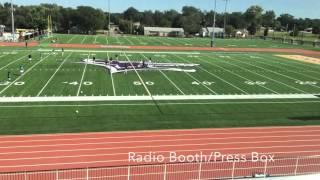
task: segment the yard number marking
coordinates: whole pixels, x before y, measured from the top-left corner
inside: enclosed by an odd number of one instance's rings
[[[65,81],[67,82],[62,82],[65,84],[77,86],[79,84],[78,81],[71,82]],[[89,86],[93,85],[93,82],[89,81],[84,81],[82,84],[86,86]]]
[[[245,81],[245,83],[252,86],[257,85],[258,85],[262,86],[267,84],[267,82],[261,81]]]
[[[201,82],[194,81],[190,84],[195,85],[201,85],[202,84],[203,85],[210,86],[216,82],[213,82],[205,81]]]
[[[319,83],[315,81],[296,81],[297,84],[304,85],[316,85]]]
[[[139,81],[134,81],[133,84],[137,86],[139,86],[144,85]],[[148,81],[144,83],[149,86],[153,86],[155,83],[151,81]]]
[[[19,81],[20,82],[16,82],[12,85],[19,86],[25,85],[25,82]],[[0,82],[0,86],[7,86],[11,83],[8,81],[4,82]]]

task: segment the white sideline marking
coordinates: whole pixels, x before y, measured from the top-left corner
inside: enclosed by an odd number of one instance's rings
[[[320,99],[316,95],[310,94],[268,94],[266,95],[180,95],[158,96],[153,96],[153,98],[150,96],[74,96],[40,97],[0,97],[0,102],[80,102],[101,101],[139,101],[144,100],[142,101],[161,100],[234,100],[267,99]]]
[[[130,51],[126,53],[135,54],[142,54],[140,53],[147,54],[177,54],[194,55],[199,55],[202,53],[196,52],[187,52],[169,51],[160,51],[162,52],[156,51]],[[97,50],[90,50],[90,52],[101,53],[107,53],[105,52],[114,53],[122,53],[125,51],[113,50],[115,51]],[[80,52],[85,53],[89,52],[86,50],[70,49],[66,49],[63,51],[68,52]],[[48,49],[38,49],[38,51],[43,52],[52,52],[52,50]],[[54,50],[57,52],[62,51],[60,50]]]
[[[42,95],[41,94],[47,86],[55,76],[56,74],[60,69],[63,65],[69,58],[72,54],[72,52],[70,55],[65,58],[65,59],[56,70],[54,73],[43,87],[39,92],[37,95],[38,96]]]

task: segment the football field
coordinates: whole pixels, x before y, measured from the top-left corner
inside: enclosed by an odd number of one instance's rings
[[[163,37],[142,36],[122,35],[109,36],[105,35],[94,35],[54,34],[53,37],[45,39],[40,42],[45,46],[50,43],[71,44],[84,44],[107,45],[130,46],[173,46],[196,47],[209,47],[211,39],[207,37],[203,38],[198,37],[192,38]],[[257,38],[251,39],[250,38],[246,39],[238,38],[240,39],[231,38],[233,39],[226,39],[216,38],[215,41],[217,47],[224,47],[235,48],[239,47],[258,48],[302,48],[310,49],[319,50],[319,47],[313,47],[312,44],[307,44],[303,46],[295,44],[290,44],[288,39],[285,44],[280,42],[275,41],[258,39]]]
[[[140,129],[188,128],[273,125],[290,125],[317,124],[320,116],[320,101],[317,97],[320,93],[320,65],[287,59],[268,53],[196,52],[160,52],[89,50],[76,50],[68,49],[63,52],[46,49],[20,50],[4,50],[0,56],[0,106],[1,114],[0,121],[1,129],[0,133],[5,134],[94,131],[133,130]],[[109,69],[79,62],[93,58],[104,60],[111,58],[129,62],[139,62],[150,59],[155,63],[168,63],[199,64],[190,68],[194,71],[170,71],[158,69],[150,70],[135,70],[124,73],[110,73]],[[32,61],[28,60],[28,54],[32,54]],[[10,80],[7,79],[10,71]],[[24,71],[20,72],[22,66]]]

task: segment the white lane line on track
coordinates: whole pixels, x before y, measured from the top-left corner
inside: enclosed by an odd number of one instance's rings
[[[149,148],[168,147],[175,147],[192,146],[211,145],[225,145],[244,144],[250,144],[254,143],[258,144],[263,143],[281,143],[300,142],[312,142],[319,141],[320,143],[320,139],[310,139],[306,140],[286,140],[280,141],[282,140],[264,141],[239,141],[235,143],[236,142],[217,142],[211,143],[205,142],[201,143],[181,144],[173,144],[155,145],[131,146],[115,147],[108,148],[117,150],[122,149],[141,148]],[[4,147],[0,147],[0,149],[20,148],[30,148],[49,147],[62,147],[71,146],[90,145],[102,145],[117,144],[115,143],[101,142],[97,142],[95,143],[83,143],[57,144],[43,145],[31,146],[33,145],[27,146],[16,146]]]
[[[103,147],[96,148],[98,147],[94,148],[90,148],[78,149],[70,149],[46,150],[42,150],[27,152],[23,152],[19,151],[13,152],[0,153],[0,155],[4,155],[23,154],[29,154],[48,153],[58,153],[69,152],[73,152],[78,151],[76,152],[87,151],[103,151],[112,150],[114,149]],[[268,148],[266,149],[277,147],[285,148],[298,147],[319,147],[320,149],[320,144],[314,144],[310,145],[293,145],[287,146],[289,145],[283,146],[284,145],[280,146],[255,146],[236,147],[218,148],[213,149],[215,150],[238,150],[256,148],[260,149],[263,148]],[[173,151],[180,152],[184,152],[200,150],[213,150],[212,148],[208,148],[208,147],[204,149],[191,149],[173,150],[168,151],[170,150],[163,151],[165,150],[155,151],[158,152],[169,152]],[[150,151],[138,151],[140,152],[135,152],[138,153],[145,153]],[[108,153],[111,155],[114,153]],[[129,146],[127,149],[129,149],[130,150]],[[130,149],[135,149],[136,148],[132,148]]]
[[[52,159],[57,159],[57,158],[61,159],[68,158],[87,157],[92,157],[111,156],[115,156],[128,155],[128,152],[124,152],[126,153],[113,153],[105,154],[107,153],[99,154],[90,154],[74,155],[62,156],[64,155],[58,156],[48,156],[38,157],[40,156],[34,157],[28,157],[22,158],[24,157],[14,158],[10,158],[0,159],[0,163],[2,161],[8,161],[27,160],[33,160]],[[310,151],[291,151],[271,152],[260,152],[260,154],[286,154],[303,153],[307,153],[320,152],[320,150],[314,150]],[[168,151],[154,151],[155,154],[165,153],[176,152],[180,154],[184,152],[191,152],[212,151],[212,149],[200,149],[188,150],[190,149],[186,150]],[[150,153],[149,151],[146,151],[142,152],[134,152],[137,154],[146,154]],[[266,147],[266,149],[275,148],[273,147]],[[217,150],[225,150],[225,148],[221,148],[223,149],[214,149]],[[289,148],[292,147],[291,145]],[[297,146],[300,147],[302,146]],[[262,147],[257,147],[260,148]],[[246,154],[248,153],[243,153]],[[0,167],[1,169],[1,164]]]
[[[108,163],[121,162],[128,163],[128,159],[118,159],[120,160],[116,160],[96,161],[85,161],[66,163],[61,163],[41,164],[34,164],[34,163],[30,165],[19,165],[5,166],[1,166],[0,164],[0,168],[14,168],[29,167],[48,166],[70,165],[79,164],[84,164],[103,163]],[[241,149],[244,150],[249,149],[247,150],[254,149],[267,149],[264,147],[245,147],[241,148],[232,148],[214,149],[218,151],[225,150],[231,150],[235,149],[237,150]],[[199,149],[195,150],[185,150],[173,151],[175,152],[195,152],[208,151],[212,151],[212,149]],[[273,147],[268,147],[272,149],[277,148],[286,148],[303,147],[307,147],[305,146],[271,146]],[[289,151],[291,152],[268,152],[264,154],[284,154],[289,153],[287,154],[292,154],[293,151]],[[173,152],[171,151],[156,151],[156,153],[168,153]],[[142,154],[147,152],[135,152],[137,153],[141,153]],[[307,151],[306,153],[310,152],[311,151]],[[316,151],[314,152],[318,152],[320,151]],[[314,145],[309,145],[312,146]]]
[[[127,139],[134,138],[132,139],[145,138],[151,138],[153,139],[157,137],[159,138],[163,138],[172,137],[169,139],[147,140],[141,141],[143,140],[126,141],[112,142],[108,142],[112,144],[115,143],[130,143],[151,142],[170,142],[195,140],[227,140],[232,139],[230,140],[237,139],[249,139],[270,138],[279,138],[283,137],[287,138],[298,137],[315,137],[320,136],[320,134],[312,135],[307,135],[303,134],[299,135],[281,135],[275,136],[269,135],[257,136],[259,135],[252,136],[252,135],[253,134],[267,134],[263,132],[258,132],[254,133],[249,133],[251,136],[238,136],[234,137],[234,135],[239,134],[241,133],[224,133],[219,134],[215,133],[193,134],[171,135],[160,135],[149,137],[151,136],[133,136],[115,137],[111,137],[89,138],[76,138],[69,139],[65,138],[61,139],[52,139],[34,140],[12,141],[1,141],[0,144],[11,143],[26,143],[45,142],[49,142],[52,144],[56,141],[75,141],[96,140],[118,139]],[[188,139],[184,138],[180,139],[170,139],[173,137],[184,137],[187,136],[191,136],[195,137],[193,139],[189,138]],[[232,137],[210,137],[210,138],[207,136],[212,136],[215,135],[232,135]],[[200,138],[195,136],[204,136],[208,138]],[[270,134],[274,134],[279,132],[270,132]],[[301,133],[305,133],[305,131],[300,131],[300,134]],[[308,131],[308,133],[314,132],[312,131]],[[299,131],[297,131],[293,133],[298,133]],[[315,132],[319,132],[320,130],[319,131],[315,131]],[[37,145],[33,146],[36,147]],[[287,133],[289,132],[284,132]],[[11,146],[6,146],[9,147]]]
[[[0,139],[12,138],[39,137],[52,137],[63,136],[64,138],[68,136],[78,136],[99,135],[115,135],[119,134],[123,135],[134,134],[139,134],[144,133],[147,137],[148,133],[160,133],[164,135],[167,133],[173,133],[177,134],[184,135],[183,133],[188,132],[194,132],[215,131],[232,131],[232,133],[258,133],[256,132],[251,132],[256,129],[259,133],[264,132],[271,132],[269,133],[278,132],[295,132],[299,131],[301,128],[301,131],[306,132],[306,131],[310,132],[309,128],[310,129],[316,128],[318,130],[311,130],[314,131],[320,131],[320,126],[308,125],[306,126],[278,126],[256,127],[247,127],[225,128],[213,128],[191,129],[178,129],[156,130],[151,130],[129,131],[106,132],[72,133],[43,134],[23,135],[14,135],[0,136]],[[248,132],[235,132],[239,130],[248,130]],[[227,132],[216,132],[222,134]]]
[[[198,105],[221,104],[282,104],[291,104],[294,102],[301,103],[305,103],[309,102],[316,103],[320,102],[320,101],[311,101],[311,99],[319,99],[316,95],[310,94],[291,94],[273,95],[267,94],[269,95],[173,95],[153,96],[154,99],[159,101],[168,100],[174,101],[183,100],[275,100],[306,99],[310,99],[309,101],[299,100],[301,101],[268,101],[264,102],[250,101],[228,102],[167,102],[159,102],[160,105]],[[59,97],[57,96],[55,97],[0,97],[0,103],[25,103],[40,102],[55,103],[61,102],[65,103],[70,102],[97,102],[94,104],[80,104],[76,106],[106,106],[110,105],[121,106],[135,106],[133,105],[142,106],[148,106],[152,105],[149,103],[152,99],[148,96],[63,96]],[[96,103],[98,102],[102,102],[104,101],[126,101],[130,102],[143,101],[147,102],[137,103]],[[39,107],[62,106],[73,106],[69,104],[51,105],[50,104],[46,105],[44,104]],[[31,105],[16,105],[15,107],[38,107],[35,105],[29,104]],[[13,107],[15,106],[13,105],[2,106],[0,107]]]

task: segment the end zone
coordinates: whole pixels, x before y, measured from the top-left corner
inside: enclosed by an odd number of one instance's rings
[[[300,61],[308,63],[316,64],[320,64],[320,59],[318,58],[311,57],[300,55],[275,55],[275,56],[284,58],[294,60]]]

